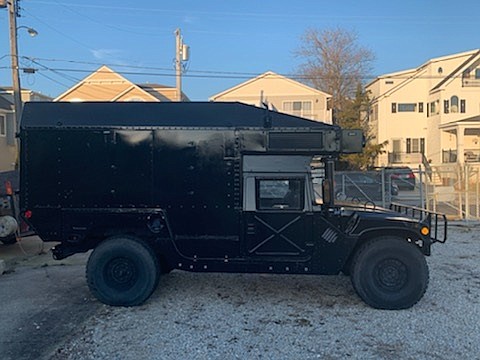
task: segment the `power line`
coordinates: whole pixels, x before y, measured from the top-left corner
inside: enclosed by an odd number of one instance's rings
[[[119,74],[165,76],[169,76],[173,75],[174,69],[172,68],[130,65],[111,63],[83,61],[64,59],[42,58],[33,58],[25,56],[24,58],[30,60],[52,62],[62,62],[74,64],[103,66],[103,65],[111,67],[144,70],[163,71],[172,72],[171,74],[167,73],[138,72],[130,71],[118,71]],[[255,77],[261,75],[260,73],[248,72],[209,70],[201,70],[189,69],[189,73],[195,73],[190,77],[221,78],[237,78],[239,79]],[[334,77],[313,76],[296,73],[289,73],[285,74],[278,74],[278,76],[272,76],[273,79],[284,77],[307,80],[312,80],[333,79]],[[409,79],[411,75],[392,76],[386,75],[367,75],[360,78],[363,80],[370,80],[379,78],[386,79]],[[433,80],[446,78],[446,76],[438,75],[427,75],[419,77],[422,79],[431,79]],[[76,69],[60,68],[59,71],[88,72],[96,71],[89,69]],[[214,75],[212,76],[202,76],[197,74]],[[460,75],[455,77],[460,77]]]
[[[194,70],[190,70],[190,73],[184,75],[184,77],[214,79],[251,79],[251,75],[256,76],[262,75],[257,73],[245,73],[206,71]],[[286,77],[304,80],[326,80],[337,79],[340,77],[332,76],[316,76],[297,74],[292,74],[282,75],[278,74],[270,77],[272,79],[278,79]],[[176,75],[175,74],[172,69],[172,73],[160,72],[149,72],[127,71],[119,71],[116,73],[123,75],[161,76],[172,77]],[[367,76],[362,76],[361,80],[383,79],[388,80],[388,79],[397,80],[409,79],[412,76]],[[59,68],[47,68],[52,71],[58,71],[80,73],[92,73],[97,70],[87,69]],[[419,79],[432,80],[437,80],[446,78],[446,76],[427,75],[418,77]],[[462,74],[460,74],[450,78],[461,78]],[[196,71],[198,74],[190,74]],[[97,71],[100,73],[103,71]],[[346,78],[351,78],[347,76]]]
[[[49,67],[40,63],[39,61],[56,62],[61,62],[84,65],[109,66],[118,68],[122,68],[142,70],[149,70],[147,71],[115,71],[121,75],[163,76],[170,77],[175,76],[174,68],[154,67],[119,64],[112,64],[96,62],[82,61],[61,59],[41,58],[35,58],[24,56],[22,58],[26,59],[53,72],[58,72],[91,73],[99,70],[95,69],[62,68],[64,67],[55,68]],[[262,73],[227,71],[207,70],[199,70],[189,69],[189,73],[184,75],[184,77],[214,79],[249,79],[262,75]],[[327,76],[314,76],[295,73],[277,74],[269,77],[272,79],[277,79],[285,77],[300,80],[331,80],[339,77]],[[390,79],[395,80],[401,80],[410,79],[412,75],[390,75],[368,75],[361,77],[361,80],[366,80],[381,79],[386,80]],[[447,78],[461,78],[463,74],[459,74],[453,77],[438,75],[424,75],[416,78],[428,80],[439,80]],[[10,69],[10,67],[6,66],[1,68],[6,69]],[[74,81],[80,81],[80,80],[74,77]],[[349,78],[347,75],[345,78]]]
[[[190,14],[222,16],[244,17],[263,19],[267,18],[288,19],[294,18],[299,19],[324,20],[331,20],[333,16],[313,13],[272,12],[269,7],[267,12],[246,12],[224,11],[189,10]],[[135,11],[153,13],[151,12],[184,15],[185,10],[175,10],[163,8],[148,7],[118,6],[79,3],[63,3],[56,0],[52,1],[36,0],[36,4],[83,8],[102,10]],[[386,22],[399,21],[407,21],[417,23],[426,23],[431,24],[432,20],[438,21],[445,25],[445,16],[437,15],[431,15],[427,18],[422,15],[392,15],[388,16],[384,15],[338,15],[334,17],[338,21],[346,20],[349,21],[382,21]],[[453,14],[448,17],[451,23],[463,23],[467,20],[477,21],[476,15],[465,14],[457,15]]]
[[[130,33],[132,34],[147,35],[151,36],[153,34],[149,33],[143,33],[130,30],[117,26],[109,24],[106,23],[95,19],[76,10],[72,8],[72,4],[65,4],[58,1],[54,0],[55,3],[69,11],[74,14],[78,16],[86,19],[93,23],[109,28],[119,31]],[[167,35],[166,33],[165,36]]]
[[[134,65],[130,65],[111,63],[98,62],[84,61],[63,59],[41,58],[33,58],[36,60],[51,62],[62,62],[75,64],[94,65],[101,66],[103,65],[120,68],[127,68],[147,70],[172,71],[174,71],[174,68],[143,66]],[[239,75],[250,76],[258,76],[260,73],[248,72],[222,71],[214,70],[195,70],[189,69],[189,72],[211,74]]]
[[[61,31],[52,26],[38,17],[34,15],[28,11],[22,8],[22,10],[28,14],[39,22],[51,29],[53,31],[70,40],[85,48],[90,51],[92,51],[92,49],[87,45],[81,42]]]

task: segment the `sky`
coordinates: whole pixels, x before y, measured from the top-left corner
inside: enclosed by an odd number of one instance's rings
[[[371,50],[375,56],[371,77],[417,67],[433,58],[479,48],[480,0],[295,0],[265,0],[261,1],[245,0],[162,1],[86,0],[19,0],[21,17],[17,19],[17,26],[34,28],[39,35],[31,38],[24,27],[18,30],[18,44],[21,67],[35,68],[35,74],[21,74],[21,86],[54,97],[61,94],[104,64],[136,83],[156,83],[174,87],[175,28],[181,28],[184,43],[190,46],[190,59],[185,65],[183,80],[183,91],[192,101],[207,101],[211,96],[267,71],[295,77],[303,60],[294,54],[302,43],[301,38],[307,29],[324,29],[341,28],[357,33],[359,44]],[[8,13],[6,9],[0,9],[0,86],[11,86]]]

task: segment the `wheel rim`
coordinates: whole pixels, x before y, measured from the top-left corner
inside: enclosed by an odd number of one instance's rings
[[[408,278],[408,271],[406,265],[402,262],[397,259],[385,259],[378,264],[375,268],[375,278],[378,284],[384,289],[391,291],[396,291],[402,288],[406,285]]]
[[[129,288],[133,286],[136,280],[137,275],[137,271],[134,263],[131,259],[125,258],[115,258],[108,262],[105,271],[105,276],[107,283],[114,288],[118,290],[124,290]]]

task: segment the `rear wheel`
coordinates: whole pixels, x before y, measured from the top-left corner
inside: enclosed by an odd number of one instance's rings
[[[428,285],[429,275],[427,264],[424,256],[415,245],[401,238],[390,236],[385,236],[377,238],[366,243],[358,250],[353,259],[351,268],[352,272],[351,277],[353,286],[359,296],[370,306],[381,309],[403,309],[411,307],[422,298]]]
[[[100,301],[108,305],[131,306],[139,305],[148,299],[155,289],[158,283],[160,270],[158,261],[154,252],[147,244],[133,237],[121,236],[107,239],[96,247],[90,256],[87,264],[86,273],[88,285],[94,296]]]
[[[12,216],[8,215],[3,215],[5,216],[0,216],[0,241],[5,244],[14,244],[16,241],[16,233],[18,228],[18,224],[16,219]]]
[[[5,237],[0,237],[0,241],[4,244],[6,245],[10,245],[16,243],[16,238],[15,234],[10,235]]]

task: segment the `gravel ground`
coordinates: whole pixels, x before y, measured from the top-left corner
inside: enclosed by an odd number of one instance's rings
[[[480,247],[480,224],[451,225],[449,241],[445,245],[438,244],[433,249],[433,255],[428,259],[430,270],[430,284],[424,298],[411,309],[398,311],[375,310],[364,304],[355,294],[347,276],[310,276],[235,274],[198,274],[175,271],[161,278],[159,288],[145,305],[134,308],[117,308],[104,305],[72,335],[68,341],[57,349],[51,359],[251,359],[392,359],[480,359]]]

